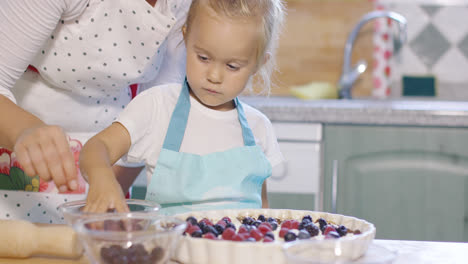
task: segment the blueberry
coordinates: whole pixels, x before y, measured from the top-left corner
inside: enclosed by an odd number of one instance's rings
[[[286,233],[284,237],[284,240],[287,241],[287,242],[296,240],[296,236],[295,233],[289,231],[289,232]]]
[[[192,232],[191,236],[194,237],[202,237],[203,233],[201,230],[197,230],[193,232]]]
[[[196,218],[192,216],[189,216],[186,220],[186,222],[190,222],[192,226],[193,225],[197,225],[198,222]]]
[[[204,231],[204,234],[210,232],[214,234],[216,236],[220,235],[219,234],[219,233],[215,227],[208,225],[206,225],[206,227]],[[206,229],[206,233],[205,231]]]
[[[310,223],[306,225],[305,224],[304,228],[312,237],[317,236],[319,233],[319,229],[315,224],[311,223]]]
[[[339,238],[340,236],[337,232],[333,231],[329,232],[326,236],[327,237],[335,238]]]
[[[326,220],[322,218],[319,218],[318,221],[320,226],[320,230],[323,232],[324,229],[326,228],[327,224]]]
[[[156,263],[160,261],[164,256],[164,249],[160,247],[156,247],[151,251],[150,255],[150,259],[153,261],[150,263]]]
[[[245,240],[243,241],[250,242],[256,242],[255,238],[251,237],[250,237]]]
[[[343,225],[341,225],[337,228],[336,229],[337,231],[340,236],[345,236],[347,233],[347,228]]]
[[[273,222],[268,222],[271,224],[272,228],[273,231],[277,229],[278,227],[278,223],[275,221],[271,221]]]
[[[242,224],[249,225],[253,225],[251,224],[255,221],[250,217],[245,217],[242,222]]]
[[[236,230],[236,226],[232,223],[227,223],[225,228],[229,228],[228,227],[235,229],[233,230]]]
[[[269,231],[271,232],[264,233],[266,234],[263,236],[267,237],[267,236],[271,238],[273,241],[275,238],[273,232]]]
[[[222,234],[224,231],[224,227],[218,224],[215,224],[214,227],[218,233],[218,234]]]
[[[266,220],[264,215],[259,215],[257,219],[258,220],[262,222],[265,222]]]
[[[302,231],[299,231],[297,238],[302,240],[303,239],[309,239],[311,236],[308,231],[304,230],[300,230]]]
[[[259,227],[262,222],[258,220],[255,221],[251,224],[257,228]]]
[[[270,216],[267,220],[267,222],[274,222],[272,221],[277,222],[277,220],[271,217]]]
[[[309,222],[313,222],[312,217],[309,215],[307,215],[303,217],[302,222],[304,222],[304,220],[308,220]]]

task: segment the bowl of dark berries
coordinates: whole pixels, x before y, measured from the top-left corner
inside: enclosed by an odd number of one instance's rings
[[[128,264],[155,264],[168,263],[186,228],[187,224],[183,220],[168,216],[157,216],[141,213],[115,213],[106,215],[93,215],[78,219],[74,222],[73,227],[77,233],[79,238],[83,245],[85,252],[91,263],[96,264],[127,263]]]
[[[91,215],[95,215],[100,213],[91,213],[83,212],[83,208],[84,208],[86,204],[86,200],[79,200],[75,201],[72,201],[61,204],[58,209],[62,214],[67,224],[72,226],[74,222],[78,219]],[[136,212],[149,214],[154,216],[158,215],[161,207],[160,204],[150,201],[138,199],[126,199],[126,203],[129,208],[130,212]],[[102,214],[114,213],[114,210],[110,210],[107,212]]]
[[[374,225],[364,220],[349,216],[322,212],[282,209],[239,209],[237,210],[221,210],[194,212],[175,215],[179,219],[186,221],[187,225],[186,229],[183,233],[183,237],[174,255],[174,260],[182,263],[205,264],[215,263],[238,264],[256,264],[260,263],[283,264],[288,263],[282,250],[283,244],[308,240],[327,243],[326,241],[349,241],[348,245],[353,245],[353,250],[356,257],[364,255],[369,245],[375,237],[376,230]]]

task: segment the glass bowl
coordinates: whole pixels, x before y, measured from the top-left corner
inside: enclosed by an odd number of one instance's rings
[[[86,200],[78,200],[61,204],[58,208],[65,220],[71,227],[75,221],[80,218],[86,217],[92,215],[100,215],[98,214],[107,215],[110,213],[114,214],[113,212],[105,213],[91,213],[83,212],[82,210],[86,204]],[[136,212],[150,214],[154,216],[158,215],[161,207],[160,204],[153,202],[145,200],[135,199],[125,199],[131,213]]]
[[[168,216],[158,216],[142,213],[115,213],[104,215],[92,215],[85,218],[79,218],[74,222],[73,227],[82,243],[86,254],[91,263],[96,264],[118,263],[139,264],[153,264],[168,263],[187,225],[183,220]]]
[[[393,262],[397,255],[396,253],[385,248],[371,243],[366,245],[361,241],[338,239],[326,239],[324,240],[300,240],[283,245],[283,251],[288,264],[371,264],[389,264]],[[357,254],[359,248],[365,246],[367,249],[363,255]]]

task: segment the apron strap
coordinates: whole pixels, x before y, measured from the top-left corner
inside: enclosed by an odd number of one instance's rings
[[[182,141],[186,128],[188,117],[190,110],[190,99],[189,90],[188,86],[187,79],[185,79],[183,86],[176,105],[171,118],[163,146],[163,148],[174,151],[178,152],[180,148]]]
[[[244,110],[241,103],[239,101],[237,97],[234,100],[234,102],[238,112],[238,116],[240,124],[242,129],[242,133],[245,147],[246,146],[254,146],[256,145],[254,137],[252,131],[249,126],[246,118]]]
[[[185,132],[188,118],[191,106],[190,99],[189,86],[186,78],[183,85],[183,86],[176,105],[171,118],[166,135],[163,146],[164,149],[166,149],[178,152],[180,148]],[[234,101],[238,114],[238,118],[242,129],[242,133],[245,146],[255,146],[255,139],[246,119],[243,107],[237,97],[234,100]]]

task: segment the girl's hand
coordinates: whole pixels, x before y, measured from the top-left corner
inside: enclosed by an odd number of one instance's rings
[[[59,191],[64,192],[68,190],[76,190],[78,186],[77,179],[77,175],[74,158],[69,146],[67,136],[61,127],[49,125],[41,125],[24,130],[18,138],[14,146],[14,151],[20,164],[23,168],[26,174],[32,177],[38,175],[42,180],[47,181],[53,180]]]
[[[130,211],[127,204],[122,190],[120,185],[111,171],[108,175],[96,175],[93,177],[94,181],[90,183],[89,191],[87,197],[87,201],[86,205],[83,209],[85,212],[102,213],[115,209],[116,211],[121,213]]]

